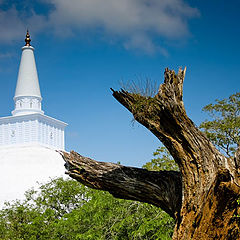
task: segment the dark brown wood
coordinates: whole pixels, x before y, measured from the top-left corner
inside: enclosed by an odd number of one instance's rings
[[[156,204],[161,198],[161,204],[157,205],[172,215],[178,216],[173,239],[177,240],[200,239],[240,239],[239,218],[236,217],[238,209],[237,198],[238,200],[240,192],[239,169],[239,149],[237,152],[235,158],[228,158],[221,154],[188,117],[185,110],[183,102],[183,85],[186,69],[180,69],[177,74],[172,70],[166,69],[164,75],[164,82],[160,87],[158,93],[153,97],[146,97],[136,93],[130,93],[124,90],[116,91],[112,89],[114,97],[133,114],[134,118],[148,129],[167,147],[180,169],[181,182],[181,191],[175,190],[169,195],[167,188],[175,185],[179,181],[180,177],[176,178],[163,172],[159,172],[159,176],[152,172],[144,173],[140,170],[135,170],[121,166],[114,171],[105,164],[101,163],[103,168],[104,176],[108,176],[108,185],[107,189],[102,182],[102,175],[97,174],[94,168],[86,170],[86,165],[92,166],[92,162],[88,162],[83,168],[85,170],[69,170],[70,176],[74,177],[79,181],[87,185],[90,183],[83,171],[86,171],[87,175],[92,171],[91,180],[94,176],[94,183],[89,186],[100,189],[107,190],[113,193],[121,192],[118,197],[126,198],[123,193],[127,192],[131,199],[149,202]],[[143,200],[138,192],[133,188],[129,188],[124,184],[116,183],[114,178],[126,176],[130,179],[135,179],[134,185],[138,187],[137,182],[142,186],[148,183],[148,196],[149,200]],[[79,162],[79,166],[82,166],[83,157],[78,157],[81,155],[73,154],[69,159],[67,154],[63,156],[68,163],[73,166]],[[171,178],[171,186],[166,184],[164,175]],[[177,199],[177,203],[174,207],[171,202]],[[155,189],[149,188],[150,185],[155,185]],[[162,191],[156,191],[158,185]],[[162,201],[165,197],[169,201]],[[157,181],[152,180],[157,177]],[[167,198],[172,197],[172,201]],[[166,186],[163,190],[162,185]],[[73,165],[74,158],[76,161]],[[177,176],[175,172],[173,176]],[[154,175],[153,179],[150,175]]]
[[[130,167],[126,167],[118,164],[95,161],[89,158],[84,157],[72,150],[69,154],[63,151],[61,154],[66,162],[65,166],[68,171],[66,173],[73,178],[82,183],[92,188],[110,192],[115,197],[146,202],[162,208],[164,210],[174,218],[176,214],[180,211],[181,205],[181,177],[179,172],[173,171],[161,171],[159,172],[149,171],[145,169]]]

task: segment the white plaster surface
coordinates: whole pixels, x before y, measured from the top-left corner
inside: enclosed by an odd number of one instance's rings
[[[22,55],[19,70],[17,84],[15,94],[15,98],[21,96],[33,96],[41,98],[40,90],[37,71],[34,55],[34,48],[30,46],[24,46],[22,49]]]
[[[64,129],[67,124],[63,122],[42,114],[34,113],[36,114],[29,114],[17,116],[13,116],[5,117],[0,118],[0,148],[9,146],[19,145],[23,145],[30,144],[28,145],[37,144],[47,146],[51,148],[64,150]]]
[[[4,201],[9,201],[17,199],[23,199],[25,191],[33,187],[39,186],[36,182],[45,183],[51,179],[49,178],[64,176],[65,171],[64,162],[61,156],[55,149],[59,149],[64,150],[64,129],[67,124],[63,122],[45,115],[41,108],[42,97],[41,96],[36,65],[34,55],[34,48],[30,46],[24,46],[22,49],[22,55],[19,70],[17,84],[14,98],[15,106],[11,116],[0,118],[0,205],[2,209]]]
[[[28,146],[24,147],[11,147],[3,149],[0,149],[0,167],[1,171],[0,178],[0,208],[2,208],[5,201],[11,201],[17,199],[24,199],[24,192],[30,188],[39,186],[36,182],[44,183],[48,182],[51,178],[65,176],[65,172],[64,161],[59,153],[54,150],[45,147],[37,146]]]

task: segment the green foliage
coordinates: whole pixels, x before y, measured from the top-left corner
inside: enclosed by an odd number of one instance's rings
[[[53,211],[50,209],[45,210],[47,211],[41,212],[35,208],[31,205],[27,203],[21,203],[17,201],[13,204],[9,206],[0,212],[0,239],[5,240],[5,239],[18,240],[27,239],[31,240],[40,239],[51,239],[52,231],[51,227],[56,221]],[[46,232],[46,225],[48,226],[48,230]]]
[[[170,239],[174,223],[164,212],[157,208],[148,204],[139,203],[139,202],[123,200],[114,198],[107,192],[97,191],[91,190],[93,195],[89,203],[71,212],[68,216],[72,221],[68,221],[69,227],[67,227],[73,235],[79,237],[75,239],[123,239],[121,240],[130,239]],[[158,238],[162,236],[165,238]]]
[[[237,146],[240,141],[240,92],[232,95],[227,99],[220,100],[216,100],[216,104],[209,104],[202,109],[209,114],[213,120],[211,121],[204,121],[200,126],[206,134],[209,139],[215,144],[215,146],[224,151],[228,156],[232,156],[236,150]]]
[[[122,82],[120,83],[123,90],[127,91],[127,92],[146,97],[153,97],[157,94],[158,90],[158,86],[159,84],[155,81],[150,80],[152,79],[147,78],[137,77],[137,78],[134,82],[134,80],[126,82]]]
[[[65,180],[65,181],[61,178],[57,178],[52,180],[45,184],[40,185],[39,191],[32,189],[25,193],[26,201],[29,202],[33,202],[40,211],[43,212],[50,207],[52,211],[53,210],[55,217],[60,218],[65,214],[70,212],[74,209],[79,207],[83,205],[88,199],[86,187],[81,185],[80,188],[78,181]]]
[[[66,180],[60,179],[54,179],[48,183],[40,186],[39,190],[31,190],[26,193],[26,197],[23,202],[17,201],[12,204],[8,203],[3,210],[0,211],[0,239],[5,240],[9,239],[14,240],[20,240],[25,239],[32,240],[61,239],[70,240],[76,239],[85,240],[107,239],[111,240],[144,239],[160,239],[165,240],[170,239],[173,231],[174,221],[165,213],[160,209],[151,205],[134,201],[123,200],[114,198],[107,192],[92,190],[73,180]]]
[[[148,170],[154,171],[167,170],[173,170],[178,171],[179,169],[177,165],[167,149],[164,147],[159,147],[153,154],[154,158],[151,161],[146,163],[143,167],[144,168]]]

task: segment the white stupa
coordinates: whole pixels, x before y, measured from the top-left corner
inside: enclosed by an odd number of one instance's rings
[[[30,188],[36,186],[36,182],[46,182],[52,177],[60,176],[64,175],[64,163],[62,158],[56,150],[64,150],[64,128],[68,124],[45,115],[41,108],[41,101],[42,101],[34,55],[34,49],[30,44],[30,36],[27,30],[26,40],[25,38],[26,45],[22,48],[22,53],[14,99],[15,107],[11,116],[0,118],[0,166],[1,170],[0,179],[0,207],[2,207],[4,201],[10,201],[24,196],[24,192]]]

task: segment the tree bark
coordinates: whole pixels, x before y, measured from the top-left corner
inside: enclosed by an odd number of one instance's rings
[[[149,171],[145,169],[130,167],[126,167],[119,164],[100,162],[95,161],[89,158],[84,157],[73,151],[69,154],[62,151],[62,155],[66,162],[65,166],[68,171],[67,174],[78,181],[92,188],[110,192],[115,197],[132,200],[136,200],[149,203],[162,208],[165,211],[174,218],[176,214],[180,211],[181,205],[181,176],[179,172],[173,171],[162,171],[158,172],[154,171]]]
[[[131,168],[109,163],[98,163],[83,157],[73,152],[69,154],[63,152],[63,156],[67,164],[68,174],[79,181],[94,188],[106,190],[118,197],[148,202],[160,207],[176,219],[176,223],[173,240],[202,239],[240,239],[239,221],[237,200],[240,194],[239,169],[239,150],[234,158],[227,158],[221,154],[187,116],[183,102],[183,83],[186,70],[179,69],[178,75],[172,70],[166,69],[164,74],[165,79],[155,97],[146,97],[136,93],[130,93],[124,90],[118,91],[112,90],[115,98],[133,114],[134,118],[152,132],[167,148],[179,166],[180,172],[150,172],[141,169]]]

